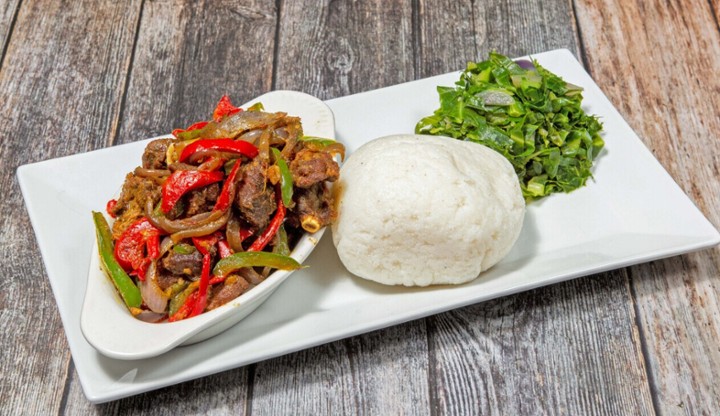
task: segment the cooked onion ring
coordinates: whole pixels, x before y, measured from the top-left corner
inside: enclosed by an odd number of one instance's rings
[[[177,220],[171,220],[163,216],[159,216],[155,214],[152,201],[148,200],[145,209],[145,214],[149,221],[155,226],[168,233],[175,233],[196,228],[201,227],[222,217],[225,212],[221,211],[212,211],[198,214],[188,218]]]
[[[226,225],[227,221],[230,216],[231,210],[229,209],[224,212],[220,211],[213,211],[219,213],[223,216],[216,220],[197,227],[176,232],[170,235],[170,238],[176,243],[186,238],[204,236],[211,234]]]
[[[166,309],[169,298],[159,286],[157,282],[157,266],[156,261],[152,261],[148,268],[144,280],[137,281],[143,301],[148,307],[152,311],[156,313],[164,313]]]
[[[137,167],[134,171],[135,176],[143,177],[158,178],[168,176],[172,173],[167,169],[149,169],[141,167]]]

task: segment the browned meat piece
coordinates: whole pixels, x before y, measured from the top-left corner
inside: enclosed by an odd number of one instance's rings
[[[207,310],[211,310],[221,306],[230,301],[236,298],[246,291],[250,286],[250,284],[242,278],[236,275],[229,275],[226,279],[221,287],[213,290],[212,296],[207,305]]]
[[[117,239],[134,221],[143,216],[146,202],[149,198],[155,204],[161,199],[161,186],[151,179],[137,176],[130,172],[126,177],[122,189],[121,194],[111,212],[116,218],[113,228],[113,238]]]
[[[308,188],[322,181],[335,181],[339,176],[339,166],[329,153],[307,149],[304,149],[299,151],[291,162],[289,167],[292,173],[294,184],[300,188]]]
[[[178,276],[186,276],[194,280],[201,274],[203,257],[201,253],[196,250],[188,254],[182,254],[178,253],[173,250],[170,250],[167,255],[160,262],[162,268],[170,274]]]
[[[146,147],[142,157],[142,167],[148,169],[164,169],[167,167],[166,162],[166,155],[167,149],[172,140],[170,139],[158,139],[150,142]]]
[[[164,291],[179,281],[181,277],[170,274],[162,272],[162,268],[160,268],[161,272],[157,276],[157,282],[160,289]]]
[[[201,213],[209,211],[213,208],[216,201],[220,193],[220,184],[215,183],[200,189],[190,191],[187,196],[187,209],[185,215],[189,217]]]
[[[337,215],[332,202],[332,195],[329,189],[322,183],[318,183],[307,189],[297,188],[294,198],[296,205],[294,209],[288,213],[287,224],[291,227],[298,228],[302,227],[308,231],[313,232],[322,227],[329,225],[336,219]],[[311,227],[315,229],[307,229]]]
[[[243,166],[241,179],[238,184],[235,203],[243,219],[256,229],[264,229],[267,225],[272,214],[276,208],[273,190],[267,186],[266,172],[267,166],[258,159],[254,159],[251,163]]]

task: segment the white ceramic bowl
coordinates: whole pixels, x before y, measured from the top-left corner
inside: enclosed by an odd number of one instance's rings
[[[131,316],[112,283],[100,268],[97,244],[94,244],[88,275],[87,288],[81,314],[81,330],[88,342],[102,354],[112,358],[128,360],[157,356],[178,346],[196,343],[217,335],[240,321],[262,304],[292,272],[279,270],[273,273],[259,285],[219,308],[189,319],[171,323],[146,323]],[[307,94],[293,91],[273,91],[244,104],[243,109],[260,101],[268,112],[282,111],[301,118],[305,135],[335,139],[333,112],[320,100]],[[290,255],[302,263],[314,249],[324,232],[324,228],[313,234],[304,234]],[[139,165],[141,157],[139,153],[136,157]]]

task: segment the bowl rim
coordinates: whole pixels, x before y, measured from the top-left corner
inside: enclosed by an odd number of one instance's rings
[[[228,328],[243,319],[258,307],[291,275],[294,270],[276,270],[255,287],[216,309],[205,312],[195,317],[175,322],[148,323],[135,318],[128,311],[114,286],[100,266],[96,237],[94,237],[80,319],[81,332],[86,340],[100,353],[111,358],[130,360],[149,358],[169,351],[201,333],[241,314],[239,319]],[[245,108],[261,101],[266,111],[281,111],[301,118],[304,132],[317,136],[335,139],[334,116],[331,109],[320,99],[302,92],[277,89],[259,96],[241,106]],[[320,241],[327,227],[323,227],[315,233],[304,233],[289,255],[302,264]],[[167,138],[171,135],[162,135],[144,140],[145,144],[159,138]],[[115,302],[103,298],[111,289]]]

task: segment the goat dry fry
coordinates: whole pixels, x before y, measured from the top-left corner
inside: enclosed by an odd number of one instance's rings
[[[185,129],[174,129],[172,138],[155,139],[146,146],[140,166],[127,175],[119,199],[108,202],[106,209],[114,221],[111,234],[108,223],[100,213],[93,213],[104,266],[131,313],[140,319],[151,322],[176,321],[192,317],[223,305],[259,284],[275,269],[292,270],[303,267],[288,254],[303,234],[315,232],[336,219],[335,204],[326,186],[339,178],[339,167],[333,156],[345,152],[341,144],[329,141],[305,140],[300,119],[281,112],[267,113],[259,104],[245,110],[235,107],[225,95],[213,113],[211,120],[198,122]]]

